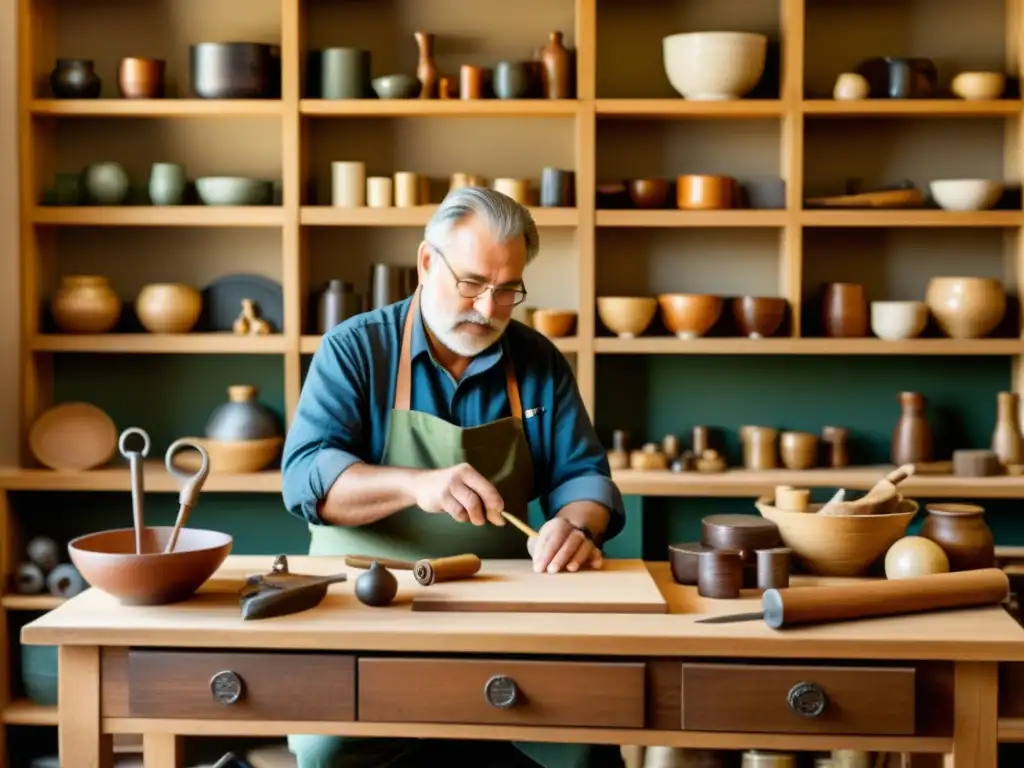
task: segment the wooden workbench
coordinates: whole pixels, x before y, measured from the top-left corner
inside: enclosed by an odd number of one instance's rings
[[[178,768],[180,735],[263,736],[297,733],[567,741],[736,749],[823,750],[845,748],[922,754],[922,764],[945,752],[957,768],[996,767],[1000,663],[1019,671],[1024,660],[1024,631],[1000,606],[776,631],[760,623],[696,624],[700,614],[757,610],[756,594],[732,601],[707,601],[672,580],[665,563],[646,565],[669,609],[637,615],[411,611],[408,596],[416,584],[403,572],[397,602],[383,609],[364,606],[352,596],[352,581],[333,586],[321,606],[301,614],[260,621],[241,621],[236,593],[246,575],[268,571],[272,557],[233,556],[191,601],[164,607],[124,607],[96,589],[88,590],[22,628],[22,643],[60,645],[60,753],[67,768],[108,766],[111,733],[144,733],[147,768]],[[787,699],[798,683],[827,694],[818,716],[798,715]],[[519,695],[511,707],[488,703],[483,685],[497,674],[511,678]],[[332,573],[347,569],[339,558],[288,557],[292,572]]]

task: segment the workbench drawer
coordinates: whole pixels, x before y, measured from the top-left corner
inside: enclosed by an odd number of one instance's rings
[[[915,668],[875,667],[790,666],[684,663],[682,667],[682,730],[706,731],[884,735],[911,735],[915,733]]]
[[[129,716],[135,718],[167,718],[298,721],[351,721],[355,719],[355,657],[340,654],[137,650],[131,649],[127,662],[127,695]]]
[[[358,660],[358,720],[364,721],[632,728],[643,728],[645,708],[645,669],[643,663],[603,663],[520,660],[514,661],[466,659],[364,658]]]

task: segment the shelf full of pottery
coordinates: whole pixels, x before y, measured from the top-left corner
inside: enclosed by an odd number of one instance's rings
[[[427,175],[411,171],[401,171],[388,175],[369,175],[366,163],[359,161],[333,161],[331,165],[331,206],[343,208],[405,208],[430,205],[434,198],[433,192],[435,180]],[[441,195],[442,199],[449,192],[467,186],[489,187],[526,206],[555,207],[573,207],[575,203],[575,175],[574,171],[545,166],[540,173],[539,183],[529,178],[498,177],[491,180],[477,174],[457,172],[450,176]]]
[[[261,336],[281,333],[283,328],[283,292],[279,283],[257,274],[233,274],[217,278],[201,289],[182,283],[151,283],[143,286],[131,303],[124,302],[105,275],[73,274],[61,276],[59,286],[49,301],[49,317],[58,332],[68,334],[98,334],[145,331],[154,334],[181,334],[206,332]]]
[[[226,399],[209,414],[201,437],[187,438],[205,449],[209,458],[209,472],[214,473],[236,474],[258,472],[269,468],[279,459],[284,439],[282,420],[274,411],[260,401],[258,387],[240,384],[228,386]],[[84,402],[65,402],[47,409],[34,420],[29,432],[29,445],[32,455],[41,466],[58,471],[85,471],[124,465],[129,456],[119,444],[119,431],[109,414],[95,404]],[[197,471],[202,458],[194,450],[176,454],[175,461],[182,470]]]
[[[459,49],[464,43],[425,31],[416,31],[412,37],[419,52],[415,72],[394,72],[374,75],[371,51],[355,47],[330,47],[310,52],[307,61],[305,90],[308,98],[331,100],[356,99],[458,99],[469,100],[493,98],[502,99],[572,99],[575,95],[575,52],[565,46],[563,32],[556,30],[549,33],[547,42],[522,59],[498,61],[491,67],[468,63],[460,65],[457,74],[443,74],[435,59],[438,51],[448,56],[446,48]]]
[[[895,465],[913,464],[918,474],[978,477],[1001,475],[1024,475],[1024,441],[1020,426],[1020,395],[1013,392],[997,393],[997,416],[992,428],[990,444],[982,449],[965,447],[952,450],[950,458],[939,458],[934,439],[935,416],[928,413],[926,396],[917,392],[900,392],[896,397],[898,408],[890,442],[890,462]],[[742,469],[756,471],[778,470],[804,471],[822,467],[838,469],[857,465],[857,457],[851,449],[851,429],[834,424],[822,426],[819,434],[796,430],[785,430],[769,425],[744,425],[737,430],[742,454]],[[615,429],[607,456],[611,470],[632,470],[713,473],[726,471],[729,466],[724,433],[703,424],[692,427],[689,447],[684,446],[676,434],[666,434],[659,443],[651,441],[635,446],[628,432]]]
[[[861,60],[852,71],[840,73],[837,77],[831,95],[834,100],[857,101],[868,99],[914,99],[957,98],[969,101],[1002,99],[1006,93],[1006,74],[999,71],[966,70],[957,73],[951,80],[949,93],[941,92],[938,83],[938,68],[932,59],[921,57],[877,56]],[[808,98],[821,98],[823,94],[809,94]]]
[[[201,42],[189,46],[188,69],[188,85],[183,89],[167,71],[166,60],[146,57],[127,57],[120,60],[117,71],[117,91],[120,97],[127,99],[157,99],[182,95],[202,99],[279,99],[281,92],[280,46],[258,42],[227,42]],[[49,84],[52,97],[59,99],[100,99],[104,83],[96,71],[94,60],[83,58],[59,58],[50,74]]]
[[[40,199],[40,204],[46,206],[170,206],[193,205],[218,206],[280,206],[282,201],[281,181],[239,176],[204,176],[192,179],[188,178],[185,167],[178,163],[154,162],[145,178],[133,180],[123,165],[117,162],[108,161],[90,164],[78,172],[56,172],[52,185],[45,188]]]
[[[723,175],[688,173],[669,178],[650,177],[598,182],[596,189],[596,209],[601,210],[637,209],[642,210],[663,210],[668,209],[701,211],[746,209],[767,210],[783,210],[786,206],[785,180],[777,177],[757,177],[743,180]]]

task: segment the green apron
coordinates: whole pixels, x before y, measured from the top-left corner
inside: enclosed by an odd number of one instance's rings
[[[522,408],[512,360],[506,347],[502,356],[512,416],[475,427],[463,428],[426,413],[411,411],[411,339],[415,314],[418,310],[419,291],[415,292],[404,322],[395,393],[381,466],[427,469],[447,468],[466,461],[493,483],[504,501],[505,510],[525,521],[533,482],[532,461],[522,422]],[[409,560],[473,553],[483,558],[521,558],[527,555],[525,536],[513,526],[476,525],[456,522],[446,513],[430,514],[412,506],[379,521],[360,527],[311,525],[310,555],[365,555]],[[369,738],[322,736],[289,736],[289,745],[301,768],[379,768],[410,759],[423,742],[413,739]],[[524,742],[514,744],[521,752],[545,768],[583,768],[591,765],[589,745]]]

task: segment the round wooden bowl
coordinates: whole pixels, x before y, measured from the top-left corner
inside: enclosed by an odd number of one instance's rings
[[[598,315],[604,325],[612,332],[620,338],[633,338],[643,333],[652,322],[658,309],[658,301],[651,297],[602,296],[597,298],[597,309]]]
[[[182,527],[174,551],[169,553],[163,551],[173,531],[173,526],[145,527],[142,538],[143,554],[136,554],[134,528],[108,530],[85,535],[72,540],[68,545],[69,558],[88,584],[115,597],[124,605],[163,605],[188,599],[217,571],[232,549],[233,540],[230,535],[215,531]]]
[[[278,436],[268,438],[231,441],[194,437],[187,438],[198,444],[207,451],[209,458],[209,473],[235,474],[250,473],[261,471],[277,459],[283,446],[284,437]],[[174,457],[175,466],[185,471],[194,472],[200,468],[201,459],[197,451],[183,450]]]
[[[777,509],[772,503],[772,497],[760,497],[754,504],[762,516],[778,526],[783,543],[811,572],[823,576],[854,577],[863,575],[875,561],[882,557],[893,543],[905,535],[906,530],[920,507],[916,501],[903,498],[896,513],[879,515],[834,515],[820,516],[815,514],[825,504],[811,504],[806,512],[790,512]]]
[[[719,295],[664,293],[657,296],[663,322],[667,329],[681,339],[694,339],[705,335],[715,324],[721,316],[724,302]]]
[[[575,310],[538,309],[533,312],[531,320],[533,327],[538,331],[546,336],[553,338],[569,336],[573,332],[577,318],[577,314]]]

